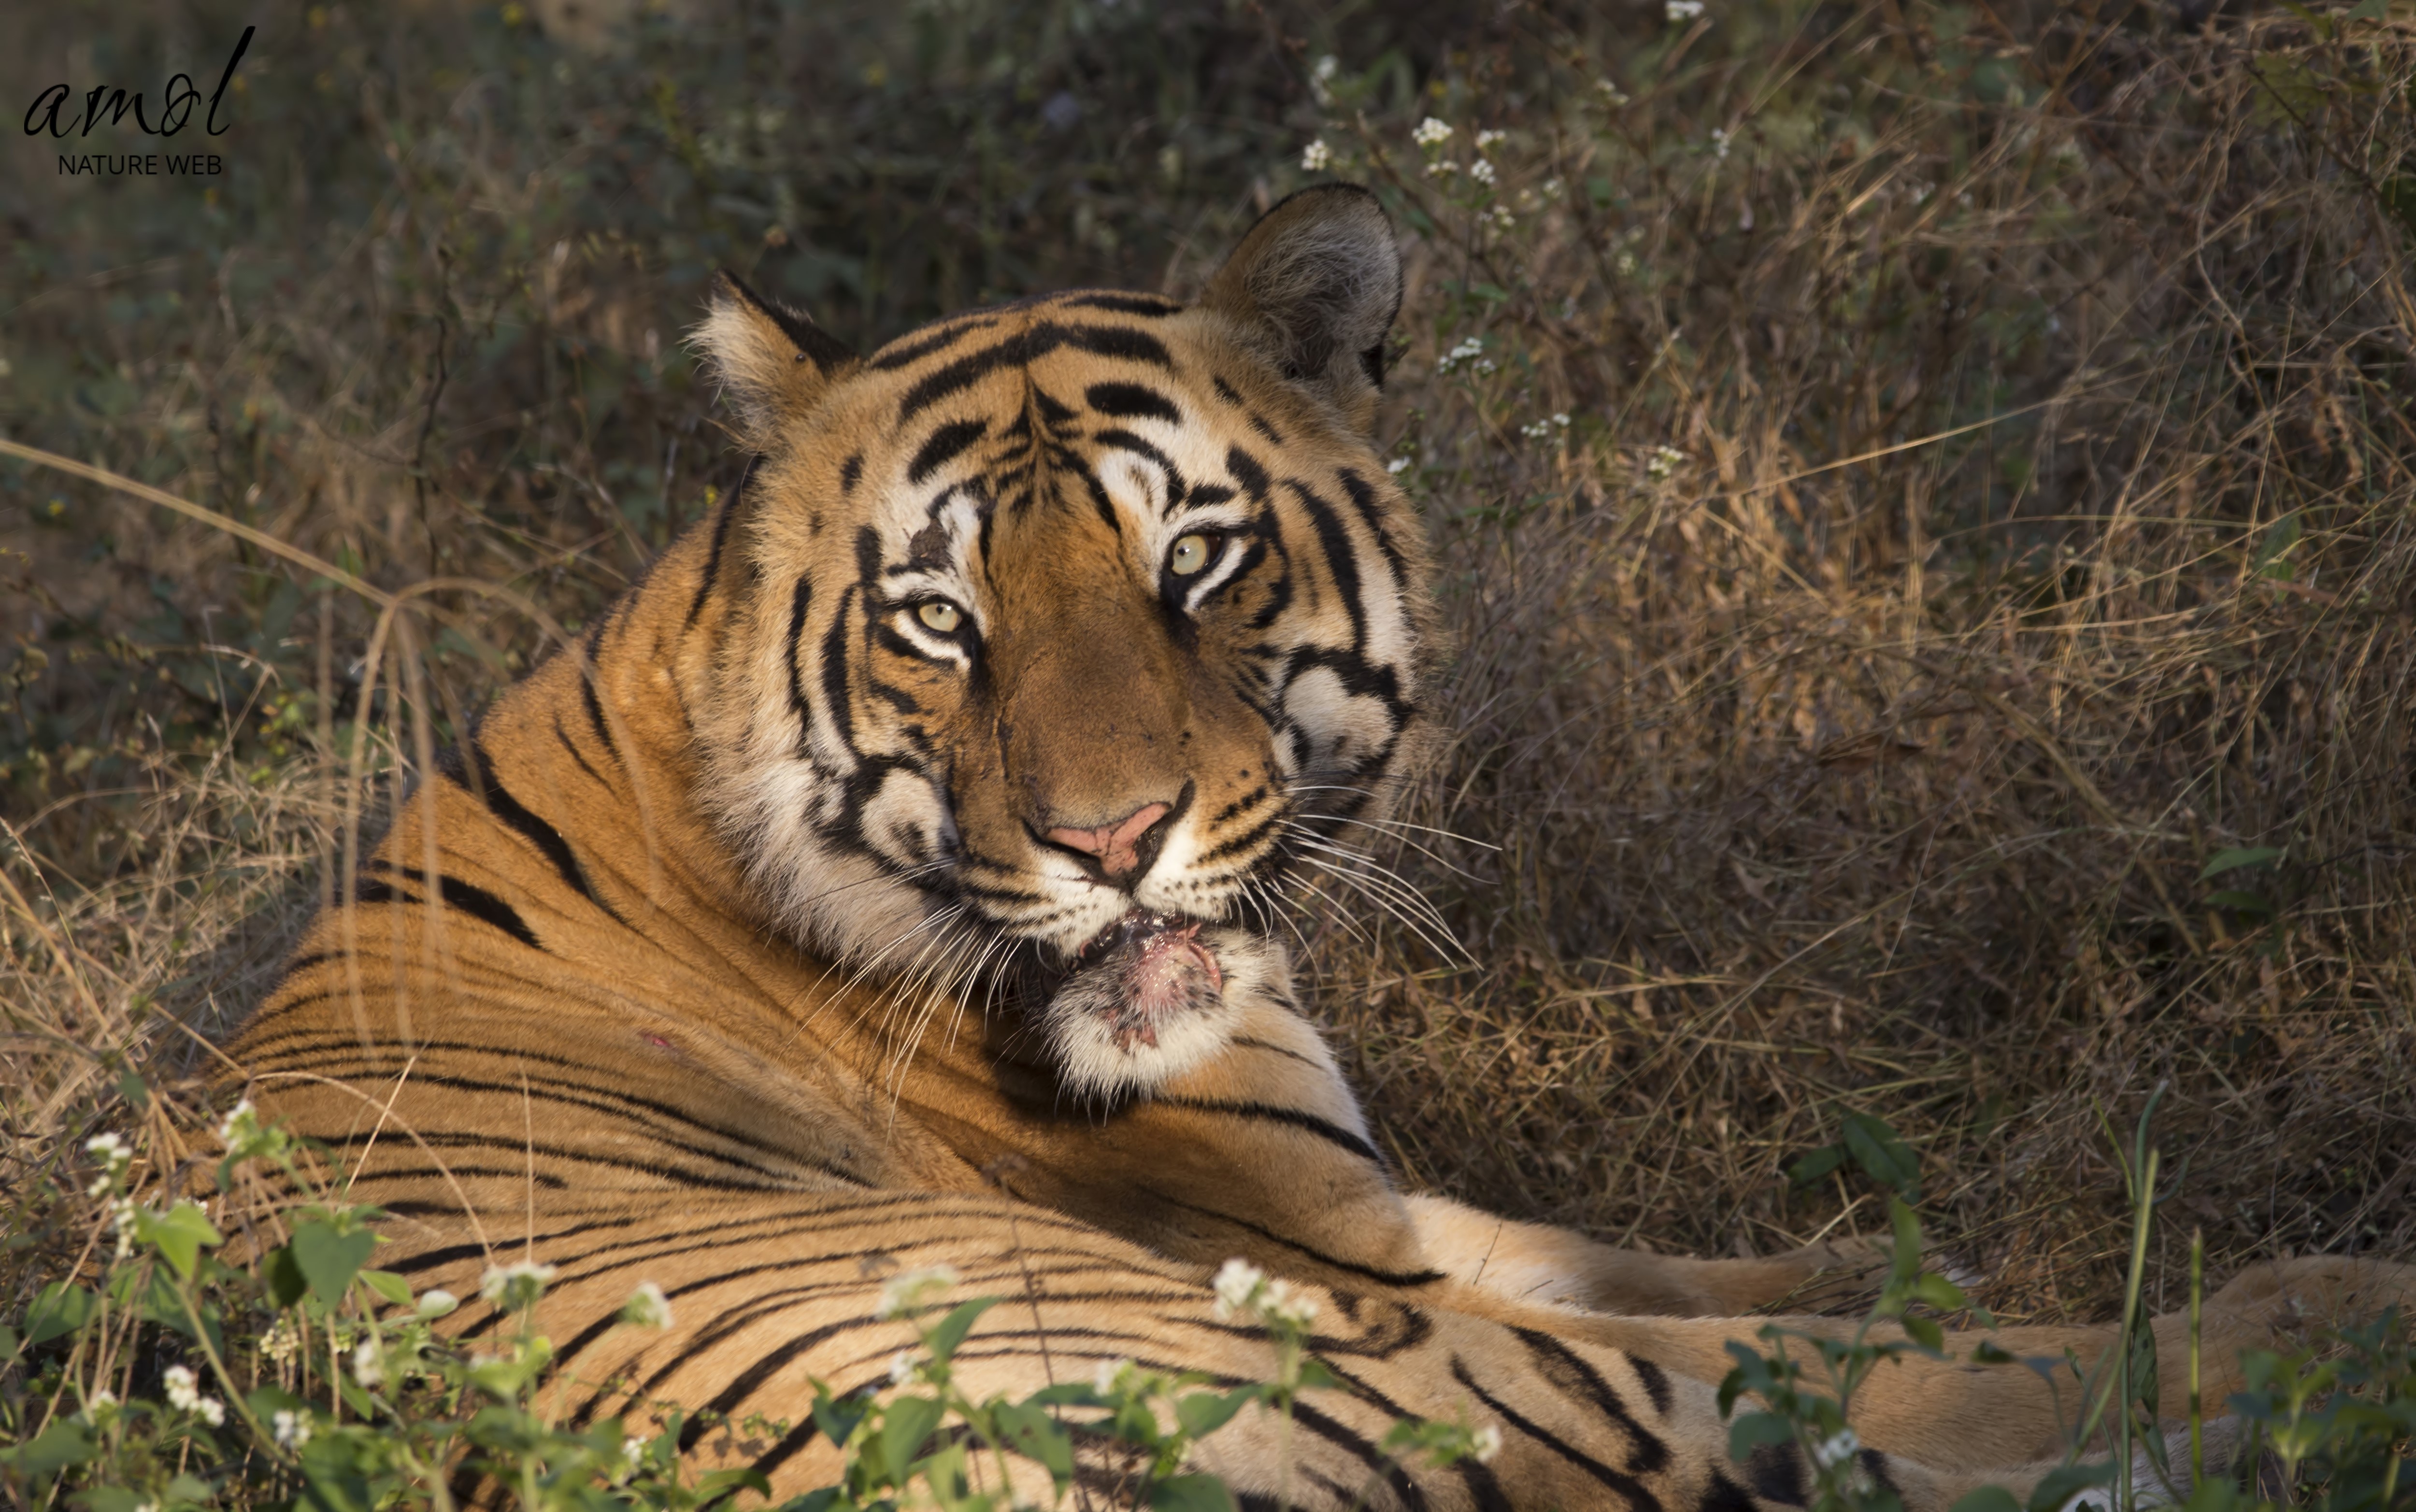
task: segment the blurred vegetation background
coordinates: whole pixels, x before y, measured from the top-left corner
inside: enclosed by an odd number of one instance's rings
[[[0,98],[215,76],[251,24],[214,179],[62,177],[57,150],[134,151],[130,129],[0,152],[0,435],[130,475],[408,596],[393,618],[222,533],[39,465],[0,458],[0,995],[8,1228],[68,1240],[80,1141],[124,1121],[123,1071],[171,1088],[241,1014],[319,888],[340,827],[391,797],[426,748],[619,590],[739,472],[683,340],[712,268],[729,265],[864,346],[959,308],[1082,282],[1192,292],[1260,208],[1320,176],[1369,183],[1397,215],[1413,274],[1382,435],[1440,544],[1451,658],[1436,715],[1451,733],[1409,817],[1436,830],[1304,892],[1316,996],[1409,1180],[1630,1245],[1730,1253],[1883,1224],[1840,1180],[1789,1177],[1855,1111],[1887,1118],[1921,1154],[1932,1219],[2005,1315],[2106,1314],[2127,1221],[2110,1142],[2156,1089],[2172,1184],[2149,1294],[2169,1309],[2194,1225],[2219,1268],[2276,1251],[2416,1247],[2416,16],[2406,7],[1677,0],[1649,5],[1003,0],[244,6],[194,2],[11,8],[0,20]],[[1397,885],[1441,910],[1440,932],[1384,907]]]

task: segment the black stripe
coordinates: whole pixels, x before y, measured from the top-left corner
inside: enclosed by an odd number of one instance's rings
[[[1165,1191],[1143,1185],[1136,1189],[1169,1205],[1230,1224],[1306,1257],[1318,1263],[1387,1286],[1409,1287],[1429,1285],[1448,1278],[1447,1273],[1438,1270],[1394,1272],[1338,1258],[1238,1216],[1184,1202]]]
[[[1153,295],[1118,292],[1104,292],[1065,297],[1061,302],[1067,307],[1101,309],[1116,312],[1160,319],[1180,312],[1182,306],[1174,301]]]
[[[1273,1122],[1302,1129],[1380,1167],[1383,1164],[1381,1155],[1367,1140],[1321,1117],[1304,1110],[1256,1102],[1240,1103],[1185,1096],[1163,1096],[1154,1099],[1157,1105]]]
[[[1163,343],[1143,332],[1128,328],[1041,322],[956,360],[922,378],[901,398],[897,421],[901,425],[941,400],[973,386],[992,372],[1007,368],[1026,366],[1064,345],[1101,355],[1148,363],[1171,370],[1173,361]]]
[[[936,429],[918,449],[909,465],[908,479],[910,485],[920,485],[935,471],[969,448],[988,431],[988,422],[977,417],[947,423]]]
[[[1173,401],[1155,389],[1142,385],[1125,382],[1103,382],[1089,386],[1085,391],[1085,401],[1095,411],[1120,418],[1152,417],[1180,424],[1182,414]]]
[[[1512,1427],[1548,1447],[1585,1472],[1643,1512],[1661,1512],[1659,1502],[1643,1485],[1580,1450],[1518,1412],[1479,1385],[1457,1354],[1452,1361],[1452,1376]]]
[[[1633,1438],[1634,1444],[1626,1468],[1632,1474],[1644,1474],[1660,1471],[1670,1460],[1667,1445],[1635,1418],[1624,1402],[1590,1363],[1548,1334],[1518,1328],[1515,1332],[1528,1349],[1547,1379],[1564,1395],[1583,1397],[1600,1414],[1620,1424]]]
[[[738,511],[738,506],[753,468],[753,458],[749,460],[737,483],[720,507],[714,524],[708,554],[696,593],[686,617],[686,625],[692,627],[699,618],[717,582],[731,525]]]
[[[491,892],[461,879],[440,873],[434,878],[442,901],[508,934],[531,948],[543,950],[536,936],[509,904]],[[373,860],[367,865],[375,870],[393,870],[405,877],[425,884],[429,875],[423,870],[398,869],[382,860]],[[363,901],[380,900],[368,896],[372,884],[365,880],[357,894]],[[388,898],[394,896],[394,888],[378,883]]]
[[[849,697],[846,645],[849,603],[859,588],[854,584],[845,589],[823,642],[822,673],[825,712],[844,748],[853,753],[854,749],[853,713]]]
[[[801,647],[810,603],[811,585],[809,577],[801,575],[794,587],[786,654],[790,703],[799,727],[797,751],[799,759],[809,759],[811,707],[804,688],[801,661]]]
[[[1666,1416],[1669,1409],[1671,1393],[1667,1375],[1657,1364],[1644,1357],[1631,1353],[1625,1356],[1631,1368],[1636,1374],[1657,1414]]]
[[[571,740],[557,713],[552,721],[553,732],[559,744],[584,774],[598,784],[609,787],[601,776],[586,760]]]
[[[1324,551],[1336,589],[1350,615],[1352,632],[1351,651],[1363,653],[1366,647],[1367,621],[1361,576],[1352,540],[1333,507],[1300,481],[1287,479],[1286,484],[1307,510],[1314,529]]]
[[[474,736],[468,752],[476,765],[478,781],[475,789],[461,762],[440,763],[438,768],[466,792],[481,799],[488,811],[532,842],[551,863],[566,885],[582,898],[594,902],[594,894],[565,838],[553,825],[526,808],[501,782],[491,757]]]

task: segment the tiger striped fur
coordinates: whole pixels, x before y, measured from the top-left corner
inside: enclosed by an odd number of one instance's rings
[[[1328,188],[1288,200],[1256,227],[1197,304],[1081,291],[943,321],[859,360],[799,317],[726,283],[701,335],[755,459],[744,483],[569,648],[512,687],[400,809],[346,900],[321,917],[230,1051],[263,1113],[325,1145],[388,1217],[380,1265],[471,1295],[485,1266],[529,1256],[560,1268],[540,1312],[583,1419],[666,1398],[723,1417],[804,1420],[810,1377],[848,1392],[879,1384],[910,1329],[874,1315],[883,1273],[946,1262],[971,1294],[1003,1294],[957,1358],[974,1395],[1086,1377],[1103,1358],[1261,1379],[1272,1363],[1265,1338],[1214,1317],[1206,1276],[1235,1254],[1306,1286],[1320,1306],[1314,1349],[1348,1387],[1306,1398],[1289,1450],[1247,1414],[1199,1452],[1252,1505],[1285,1485],[1306,1505],[1436,1507],[1744,1509],[1802,1504],[1806,1468],[1776,1450],[1735,1465],[1712,1397],[1743,1314],[1867,1257],[1850,1248],[1710,1263],[1634,1254],[1397,1190],[1329,1050],[1297,1009],[1278,927],[1287,868],[1381,813],[1418,733],[1427,568],[1418,521],[1367,442],[1401,277],[1389,226],[1364,192]],[[1857,1410],[1869,1470],[1924,1512],[2061,1448],[2054,1401],[2031,1373],[1917,1361],[1881,1374]],[[2210,1361],[2291,1314],[2404,1294],[2407,1272],[2309,1262],[2244,1278],[2216,1300]],[[1421,1473],[1387,1466],[1374,1445],[1398,1415],[1466,1413],[1502,1427],[1499,1458]],[[693,1427],[685,1449],[702,1462],[754,1464],[785,1494],[832,1478],[833,1449],[803,1429],[758,1440]],[[2105,1329],[2007,1329],[1998,1342],[2021,1354],[2098,1353]],[[669,1293],[679,1325],[657,1335],[611,1325],[642,1280]],[[1083,1474],[1111,1491],[1113,1454],[1094,1444]],[[475,1306],[458,1315],[474,1337],[500,1323]]]

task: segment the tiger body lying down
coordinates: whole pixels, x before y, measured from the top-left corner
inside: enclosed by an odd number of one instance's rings
[[[380,1264],[469,1295],[487,1266],[530,1255],[559,1269],[538,1314],[587,1419],[645,1400],[802,1423],[814,1379],[846,1392],[882,1383],[911,1326],[875,1316],[883,1274],[940,1263],[1016,1305],[989,1311],[957,1358],[967,1389],[1022,1394],[1110,1359],[1263,1379],[1266,1338],[1214,1316],[1208,1273],[1234,1255],[1304,1286],[1318,1308],[1313,1348],[1346,1386],[1305,1399],[1289,1448],[1249,1414],[1198,1451],[1239,1493],[1349,1506],[1382,1462],[1376,1441],[1402,1414],[1494,1421],[1505,1441],[1490,1463],[1387,1473],[1400,1505],[1720,1508],[1801,1504],[1808,1475],[1784,1453],[1735,1465],[1712,1396],[1742,1314],[1866,1257],[1850,1250],[1705,1263],[1632,1254],[1397,1189],[1327,1047],[1298,1013],[1276,925],[1287,867],[1382,809],[1415,734],[1427,572],[1417,519],[1367,446],[1382,347],[1401,287],[1390,230],[1364,193],[1329,189],[1272,211],[1195,304],[1080,292],[941,322],[859,361],[799,318],[726,284],[702,334],[756,458],[746,482],[585,635],[509,690],[399,813],[344,905],[326,911],[230,1052],[264,1113],[334,1150],[389,1219]],[[1856,1407],[1869,1470],[1923,1510],[2061,1450],[2055,1401],[2031,1372],[1917,1360],[1881,1372]],[[2210,1363],[2304,1308],[2381,1304],[2408,1290],[2405,1271],[2305,1262],[2241,1278],[2210,1308]],[[691,1430],[688,1452],[755,1464],[783,1494],[835,1478],[834,1449],[804,1429],[744,1447]],[[2106,1329],[2005,1329],[2002,1348],[2094,1358]],[[670,1295],[677,1326],[660,1333],[611,1326],[640,1281]],[[2164,1323],[2167,1380],[2182,1379],[2179,1333]],[[468,1308],[466,1334],[504,1324]]]

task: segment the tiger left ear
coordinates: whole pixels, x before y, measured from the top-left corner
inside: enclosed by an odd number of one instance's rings
[[[808,415],[834,382],[857,363],[854,354],[803,314],[763,297],[726,269],[716,276],[706,317],[693,334],[735,408],[745,440],[755,451],[768,450],[788,423]]]
[[[1392,226],[1371,193],[1356,186],[1333,183],[1298,191],[1273,207],[1257,222],[1210,281],[1200,303],[1229,317],[1284,376],[1332,401],[1363,433],[1372,427],[1375,400],[1382,380],[1382,346],[1401,303],[1404,281]]]

